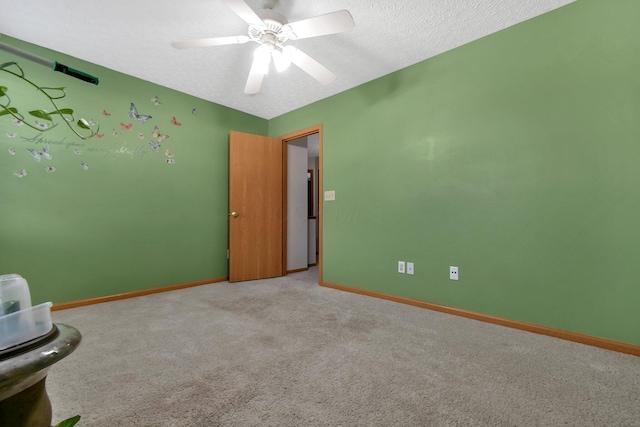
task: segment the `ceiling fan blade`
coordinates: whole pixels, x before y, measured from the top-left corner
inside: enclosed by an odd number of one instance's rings
[[[247,36],[240,35],[242,36],[232,36],[226,37],[208,38],[185,41],[176,42],[170,43],[174,48],[181,49],[215,46],[227,45],[234,44],[240,44],[247,43],[251,39]]]
[[[347,10],[342,10],[290,23],[284,26],[284,30],[289,34],[289,38],[294,39],[300,39],[339,33],[350,31],[356,26],[351,15]]]
[[[332,82],[336,79],[336,75],[312,58],[300,50],[295,48],[291,55],[291,62],[313,77],[321,83],[326,85]]]
[[[223,0],[225,4],[237,14],[241,18],[250,25],[260,26],[264,26],[262,19],[242,0]]]
[[[244,91],[245,94],[255,94],[259,92],[265,75],[265,68],[264,64],[261,64],[259,59],[255,56],[249,73],[249,74]]]

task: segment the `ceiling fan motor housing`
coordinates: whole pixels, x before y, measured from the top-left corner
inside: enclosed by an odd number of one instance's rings
[[[268,44],[275,47],[281,45],[287,41],[289,37],[283,30],[283,28],[288,22],[284,16],[277,12],[271,9],[264,9],[256,13],[264,23],[264,25],[250,25],[248,31],[249,37],[254,41],[260,44]]]

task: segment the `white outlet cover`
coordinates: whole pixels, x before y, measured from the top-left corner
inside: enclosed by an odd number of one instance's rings
[[[450,266],[450,280],[458,280],[459,276],[458,271],[458,267],[456,266]]]
[[[406,274],[413,275],[414,273],[414,263],[412,262],[407,262],[406,266],[407,266],[406,272],[408,273]]]
[[[324,194],[324,200],[327,201],[334,201],[335,199],[335,191],[331,190],[333,191],[325,191]]]
[[[405,273],[405,262],[403,261],[398,261],[398,273]]]

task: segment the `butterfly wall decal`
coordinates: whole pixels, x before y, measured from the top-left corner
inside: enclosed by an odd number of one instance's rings
[[[154,103],[155,106],[159,106],[163,105],[159,100],[157,96],[155,96],[151,98],[151,102]]]
[[[152,131],[152,136],[157,139],[157,142],[160,143],[164,141],[168,138],[169,138],[169,135],[164,134],[160,134],[158,126],[154,126],[153,133]]]
[[[94,136],[98,139],[103,139],[105,135],[106,134],[102,134],[96,133]]]
[[[47,160],[51,160],[52,158],[51,154],[49,152],[49,148],[48,144],[45,144],[42,149],[43,150],[38,153]]]
[[[21,178],[27,175],[27,173],[25,169],[22,169],[22,170],[18,172],[14,172],[14,175],[18,177],[19,178]]]
[[[111,113],[108,113],[104,108],[102,113],[103,115],[108,117],[111,116]]]
[[[177,122],[176,118],[174,117],[176,116],[172,117],[171,122],[174,126],[178,127],[182,126],[182,123]]]
[[[44,130],[48,129],[51,126],[47,123],[41,122],[37,120],[35,120],[35,124],[37,128]]]
[[[40,153],[33,149],[27,149],[27,150],[33,157],[36,162],[40,162],[41,161],[41,157]]]
[[[52,156],[49,152],[49,148],[47,143],[42,147],[42,151],[38,151],[33,149],[27,148],[27,150],[33,157],[36,162],[40,162],[43,157],[48,160],[52,160]]]
[[[154,141],[151,141],[149,144],[150,147],[152,151],[158,152],[161,146],[158,142]]]
[[[129,118],[135,119],[141,124],[152,118],[152,116],[148,115],[142,115],[138,113],[136,106],[132,102],[131,104],[129,114]]]
[[[132,122],[131,124],[130,122],[128,125],[121,122],[120,124],[122,128],[122,130],[131,130],[133,126]]]

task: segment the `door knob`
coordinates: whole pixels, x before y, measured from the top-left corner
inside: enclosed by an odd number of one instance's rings
[[[238,213],[234,211],[229,214],[229,215],[235,218],[236,217],[238,217]]]

